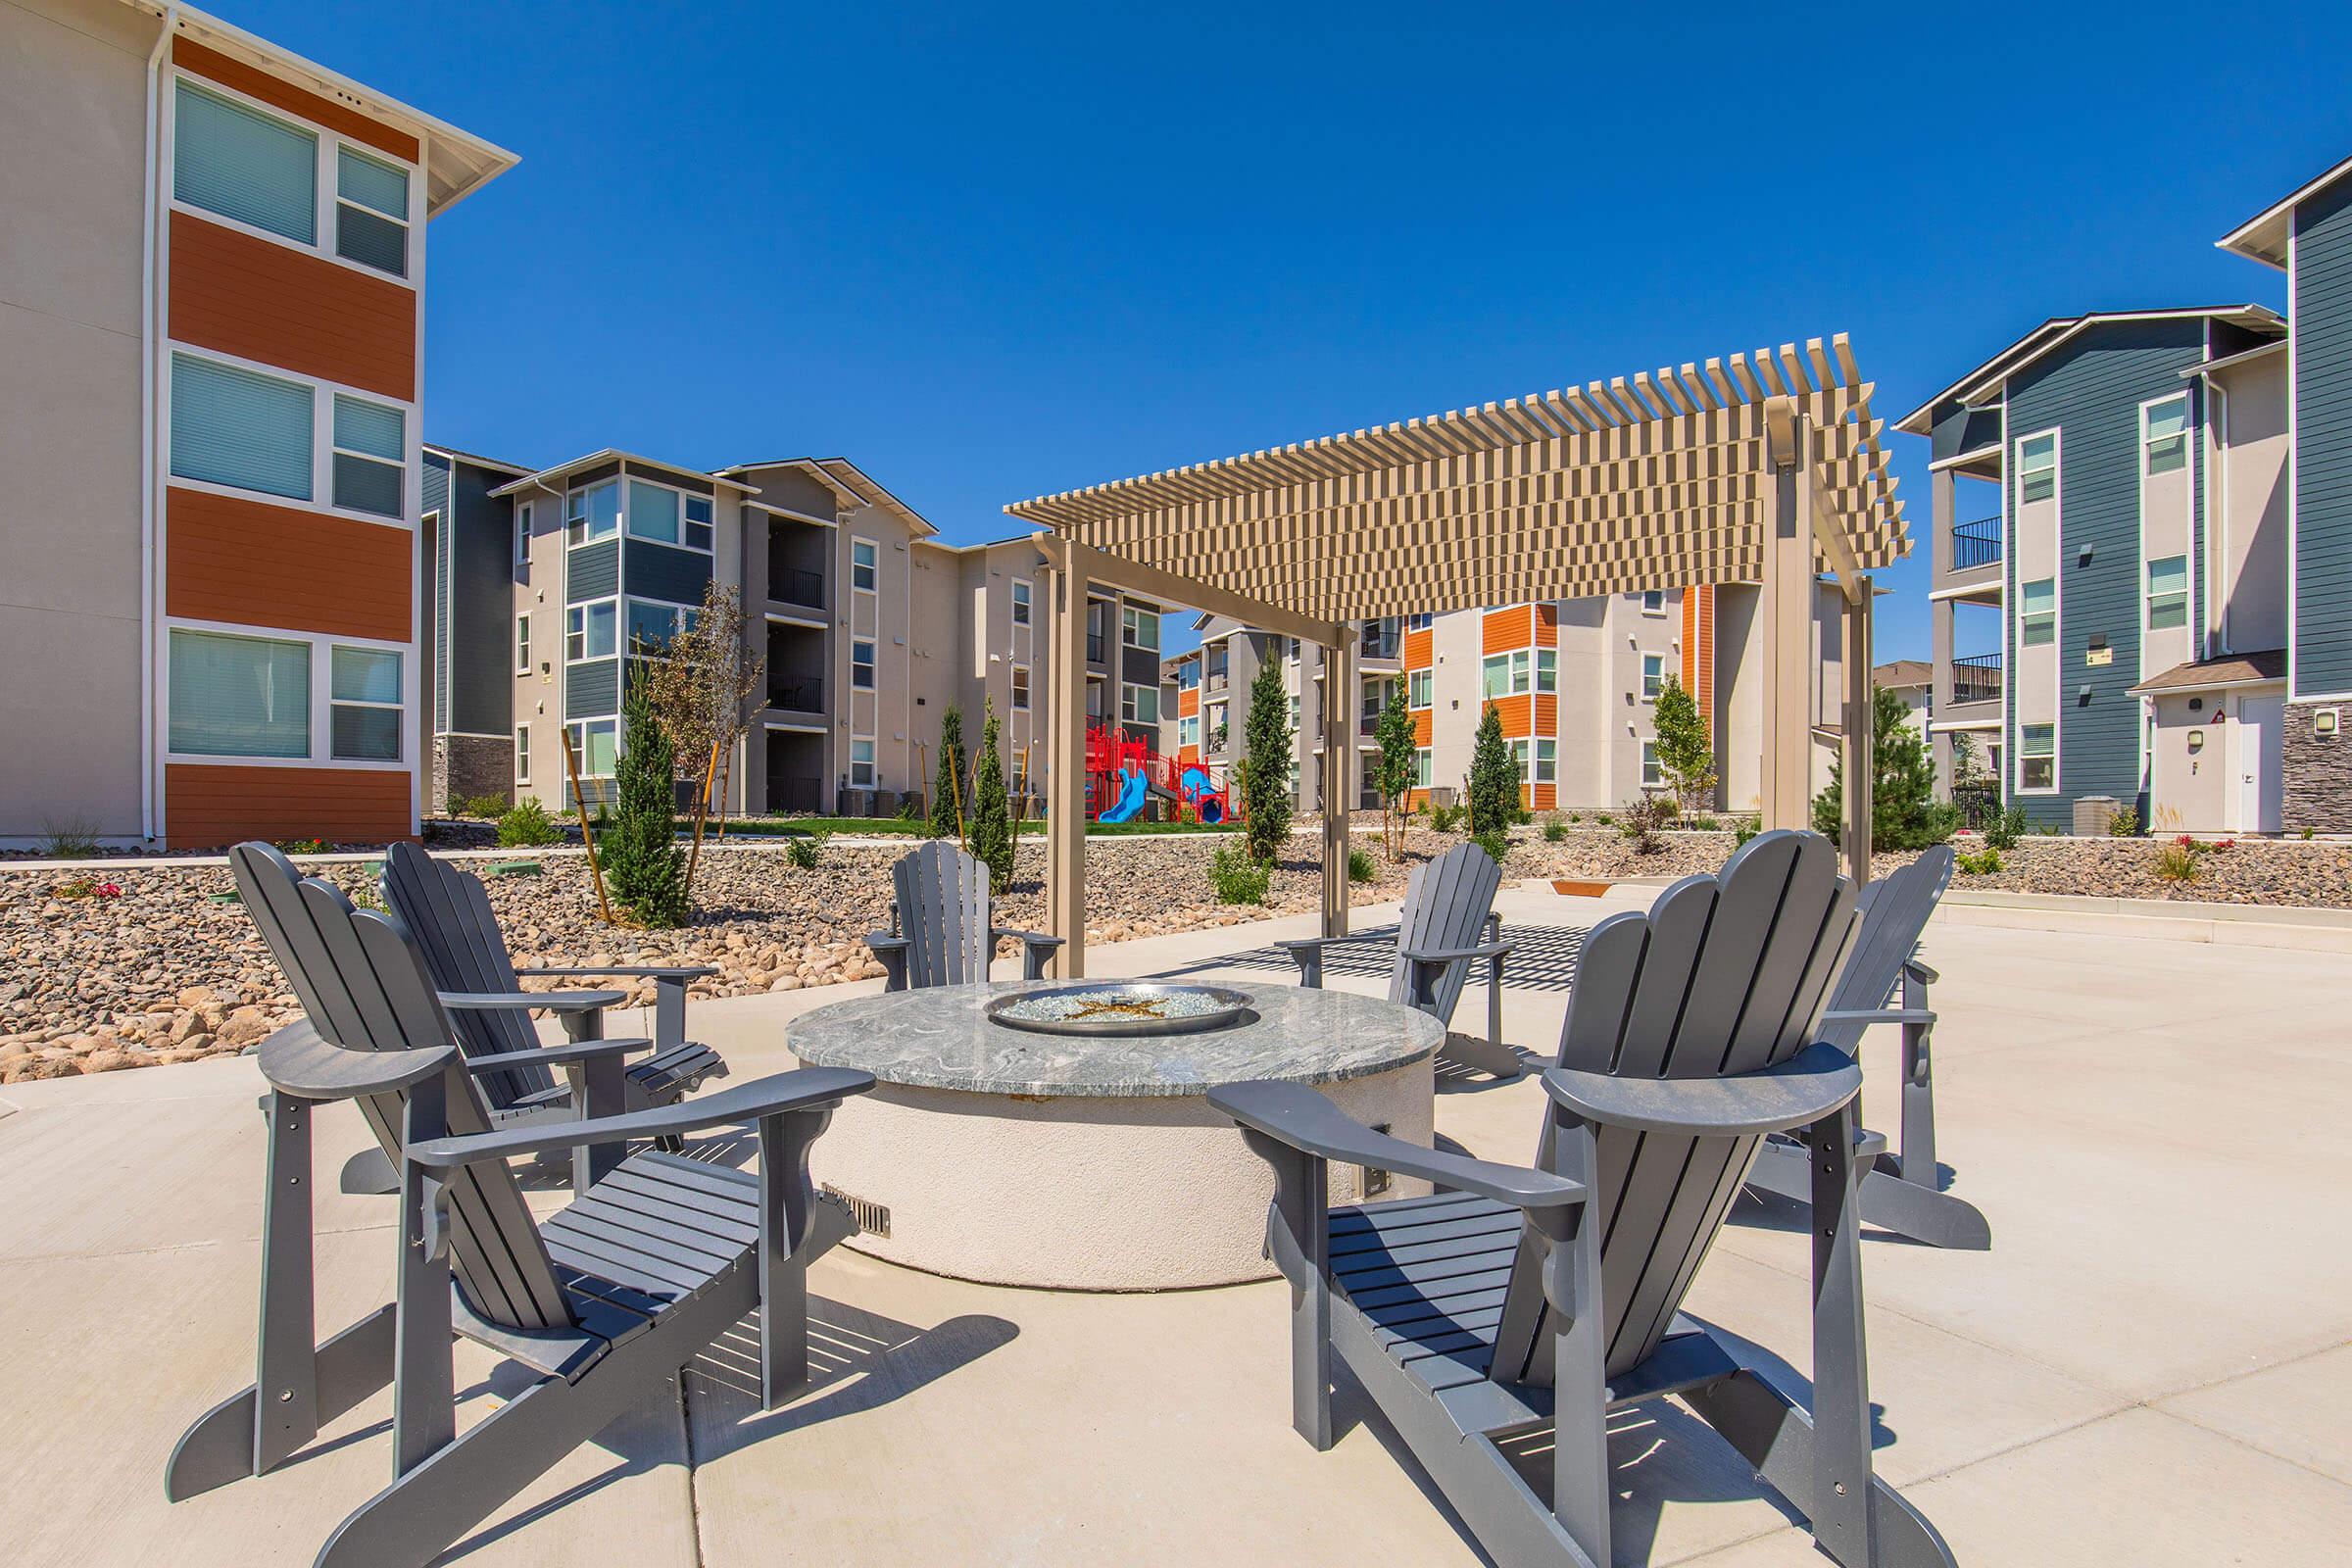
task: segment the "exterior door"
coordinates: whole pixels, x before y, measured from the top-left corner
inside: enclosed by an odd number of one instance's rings
[[[2281,815],[2283,698],[2276,696],[2246,696],[2238,701],[2237,753],[2240,768],[2238,784],[2238,822],[2241,833],[2276,833],[2281,830]]]

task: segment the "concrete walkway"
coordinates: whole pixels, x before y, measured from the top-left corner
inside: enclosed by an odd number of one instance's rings
[[[2352,986],[2352,956],[1942,924],[1933,929],[1943,1152],[1994,1227],[1991,1253],[1945,1253],[1880,1237],[1866,1247],[1880,1465],[1973,1565],[2339,1562],[2352,1531],[2352,1056],[2338,1001]],[[738,1362],[722,1355],[549,1475],[452,1557],[469,1564],[1447,1564],[1479,1561],[1351,1388],[1343,1387],[1339,1446],[1316,1455],[1288,1429],[1282,1290],[1271,1285],[1130,1298],[990,1289],[920,1275],[838,1251],[818,1267],[824,1371],[809,1396],[761,1415]],[[389,1479],[388,1396],[362,1405],[294,1465],[173,1507],[161,1499],[163,1461],[188,1420],[251,1377],[261,1145],[251,1063],[232,1060],[9,1087],[0,1113],[0,1318],[12,1331],[0,1367],[0,1554],[13,1563],[306,1563],[339,1518]],[[1619,1559],[1731,1566],[1827,1561],[1690,1416],[1667,1403],[1620,1423]],[[1803,1373],[1809,1346],[1802,1213],[1746,1201],[1700,1275],[1691,1309]],[[387,1298],[392,1260],[389,1201],[332,1195],[331,1173],[364,1133],[342,1107],[319,1117],[320,1323],[342,1324]],[[784,1065],[789,1018],[870,986],[696,1004],[696,1032],[727,1052],[739,1081]],[[1525,1083],[1452,1086],[1439,1101],[1440,1134],[1487,1157],[1527,1158],[1542,1097]],[[1094,950],[1096,973],[1221,972],[1211,959],[1307,930],[1303,917]],[[1532,886],[1503,896],[1511,923],[1581,924],[1635,899],[1566,900]],[[1513,1042],[1547,1050],[1566,999],[1553,988],[1506,995]],[[461,1347],[459,1380],[476,1413],[511,1388],[490,1357]],[[1891,1039],[1867,1051],[1874,1085],[1891,1085]]]

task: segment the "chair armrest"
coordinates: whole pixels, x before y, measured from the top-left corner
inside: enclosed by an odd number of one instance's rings
[[[1616,1076],[1575,1069],[1553,1068],[1544,1072],[1544,1088],[1554,1103],[1589,1121],[1629,1130],[1709,1136],[1745,1136],[1781,1132],[1811,1124],[1852,1101],[1862,1086],[1861,1068],[1844,1051],[1826,1043],[1817,1043],[1776,1066],[1732,1077],[1666,1079]]]
[[[731,1090],[682,1101],[676,1104],[620,1115],[580,1120],[528,1123],[490,1133],[439,1139],[410,1147],[405,1155],[410,1162],[435,1170],[580,1146],[677,1135],[718,1125],[750,1124],[769,1115],[830,1107],[848,1096],[870,1090],[876,1082],[870,1073],[848,1068],[810,1067],[775,1074]]]
[[[404,1089],[442,1073],[458,1054],[454,1047],[394,1051],[355,1051],[324,1041],[306,1017],[279,1028],[261,1043],[255,1055],[268,1083],[282,1093],[313,1101],[336,1101]]]
[[[1473,948],[1424,951],[1407,949],[1401,950],[1403,957],[1416,962],[1436,964],[1451,963],[1456,961],[1502,957],[1514,949],[1514,942],[1490,942]]]
[[[910,939],[887,932],[869,932],[863,939],[868,947],[878,955],[887,950],[903,952],[910,946]]]
[[[721,971],[714,966],[693,965],[609,965],[600,967],[558,967],[538,966],[515,969],[515,974],[548,977],[585,977],[606,976],[639,978],[664,978],[689,980],[716,975]]]
[[[1009,928],[991,928],[992,948],[995,941],[1004,938],[1016,938],[1023,944],[1022,968],[1024,981],[1043,978],[1045,966],[1065,943],[1065,939]]]
[[[1296,957],[1303,951],[1318,952],[1324,948],[1347,945],[1394,945],[1396,939],[1392,936],[1350,934],[1339,936],[1280,940],[1272,945]]]
[[[1823,1025],[1865,1025],[1885,1023],[1902,1024],[1909,1023],[1933,1024],[1937,1016],[1932,1009],[1889,1006],[1864,1009],[1833,1009],[1824,1013],[1822,1020]]]
[[[544,1009],[558,1014],[583,1012],[620,1004],[628,1001],[626,992],[611,990],[582,990],[578,991],[492,993],[443,992],[438,994],[443,1006],[464,1010],[512,1010]]]
[[[1542,1171],[1435,1151],[1372,1130],[1338,1109],[1329,1100],[1308,1086],[1276,1080],[1229,1084],[1208,1090],[1208,1102],[1243,1127],[1315,1156],[1380,1168],[1530,1210],[1563,1208],[1584,1202],[1587,1191],[1581,1183]]]
[[[907,965],[910,939],[888,932],[871,932],[864,939],[869,949],[884,966],[886,973],[885,986],[886,994],[908,990]]]
[[[1065,939],[1005,927],[991,927],[991,940],[1017,939],[1026,945],[1058,948],[1064,945]]]
[[[1924,984],[1933,984],[1938,982],[1940,978],[1939,972],[1917,958],[1913,957],[1905,961],[1903,968],[1906,974]]]
[[[529,1049],[527,1055],[519,1052],[494,1052],[466,1057],[465,1064],[470,1073],[481,1075],[511,1070],[521,1065],[564,1066],[581,1064],[609,1056],[621,1056],[650,1050],[656,1043],[646,1038],[569,1040],[562,1044],[543,1044]]]

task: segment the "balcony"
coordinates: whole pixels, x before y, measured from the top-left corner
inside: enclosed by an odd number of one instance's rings
[[[775,709],[813,713],[824,712],[822,677],[783,675],[771,673],[768,682],[768,706]]]
[[[1102,665],[1106,662],[1105,639],[1102,633],[1090,631],[1086,638],[1087,660],[1090,664]]]
[[[1996,514],[1954,525],[1951,531],[1951,554],[1950,570],[1959,571],[1995,564],[2002,559],[2002,516]]]
[[[820,572],[771,564],[768,572],[768,595],[769,601],[822,611],[825,605],[824,578]]]
[[[1400,656],[1400,633],[1398,621],[1393,617],[1366,623],[1362,630],[1359,646],[1359,658],[1365,662],[1396,662]]]
[[[2003,691],[2003,655],[1997,654],[1955,658],[1950,662],[1951,681],[1951,703],[1955,705],[1983,702],[1998,702]]]

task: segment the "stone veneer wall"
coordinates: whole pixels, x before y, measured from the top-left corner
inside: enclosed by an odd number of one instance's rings
[[[514,798],[513,743],[503,738],[462,735],[434,736],[431,776],[426,804],[428,812],[445,813],[453,801],[487,795],[510,801]]]
[[[2340,731],[2334,737],[2321,738],[2314,733],[2314,713],[2329,708],[2352,717],[2352,704],[2289,704],[2285,710],[2282,745],[2282,827],[2290,836],[2308,828],[2325,833],[2352,833],[2352,739]]]

